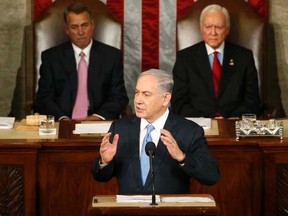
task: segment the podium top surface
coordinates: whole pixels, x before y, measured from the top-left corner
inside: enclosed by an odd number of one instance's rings
[[[181,207],[190,206],[188,207],[195,206],[216,206],[216,203],[212,195],[208,194],[192,194],[186,195],[157,195],[156,203],[157,201],[157,207],[164,207],[177,206]],[[94,196],[92,200],[92,207],[119,207],[123,206],[128,207],[151,207],[152,195],[145,195],[141,196],[137,195],[133,196],[134,195],[128,196],[122,197],[122,199],[116,196],[105,196]]]
[[[90,205],[89,210],[89,215],[152,215],[190,215],[193,213],[193,215],[207,215],[220,215],[220,211],[212,195],[206,194],[191,194],[187,195],[161,195],[160,201],[156,201],[157,205],[151,205],[152,199],[151,195],[151,201],[145,202],[133,202],[135,201],[127,202],[116,202],[116,196],[94,196]],[[196,201],[186,202],[162,202],[162,198],[182,198],[194,198]],[[211,200],[208,202],[200,202],[201,198],[207,199]]]

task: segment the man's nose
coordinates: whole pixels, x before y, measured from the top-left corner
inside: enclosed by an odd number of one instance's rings
[[[137,103],[141,103],[142,100],[141,97],[142,99],[141,94],[138,94],[134,96],[134,102]]]
[[[216,34],[216,27],[214,25],[211,30],[212,34]]]
[[[79,27],[78,32],[78,34],[82,35],[84,32],[82,27]]]

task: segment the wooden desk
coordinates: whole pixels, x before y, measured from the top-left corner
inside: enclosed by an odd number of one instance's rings
[[[117,203],[114,196],[97,196],[98,202],[96,205],[95,203],[93,208],[90,203],[89,210],[89,215],[93,216],[110,215],[137,216],[154,215],[152,216],[159,215],[175,216],[186,215],[201,216],[205,215],[216,216],[220,215],[220,210],[217,205],[213,206],[205,205],[205,203],[174,203],[176,202],[171,203],[167,203],[159,202],[155,205],[152,206],[148,203]]]
[[[98,154],[101,137],[83,137],[72,134],[74,123],[69,121],[59,124],[59,138],[48,139],[36,137],[32,139],[25,138],[17,139],[12,137],[0,139],[0,216],[4,211],[13,212],[11,207],[24,215],[77,215],[87,215],[87,211],[93,195],[114,195],[118,192],[115,178],[107,183],[96,182],[91,175],[91,164]],[[217,200],[223,216],[239,215],[252,216],[274,216],[288,208],[286,192],[288,183],[287,171],[288,167],[288,140],[286,136],[282,141],[276,138],[244,138],[236,141],[234,124],[233,120],[218,120],[219,135],[207,135],[207,139],[209,148],[218,160],[221,175],[218,183],[213,186],[204,186],[191,179],[191,192],[199,194],[211,194]],[[17,192],[17,196],[11,193],[2,193],[11,190],[12,185]],[[7,200],[13,201],[12,206]]]

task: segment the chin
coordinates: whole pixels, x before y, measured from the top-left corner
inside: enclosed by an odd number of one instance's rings
[[[137,117],[142,118],[146,117],[145,116],[143,113],[139,112],[136,111],[135,113]]]
[[[212,48],[216,49],[221,45],[218,43],[214,43],[210,45]]]

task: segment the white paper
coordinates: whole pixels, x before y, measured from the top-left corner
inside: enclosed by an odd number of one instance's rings
[[[116,195],[116,202],[127,202],[132,203],[136,202],[134,203],[141,202],[152,202],[152,195]],[[156,202],[160,202],[160,197],[159,195],[155,195]]]
[[[106,122],[99,122],[87,123],[83,123],[75,124],[75,131],[74,129],[73,134],[103,134],[107,133],[110,127],[112,122],[104,121]]]
[[[211,129],[211,120],[212,122],[211,118],[206,118],[202,117],[196,118],[187,117],[185,118],[196,123],[204,129]]]
[[[186,197],[162,197],[161,200],[163,202],[203,202],[205,203],[210,202],[214,202],[214,200],[207,197],[188,197],[184,196]]]
[[[13,128],[14,123],[15,121],[15,117],[0,117],[0,129],[9,129]]]

